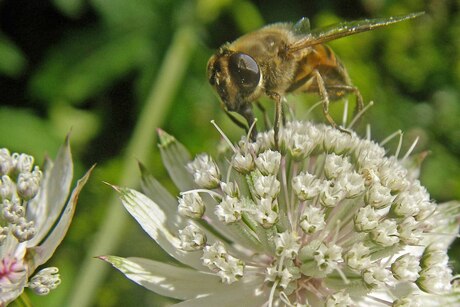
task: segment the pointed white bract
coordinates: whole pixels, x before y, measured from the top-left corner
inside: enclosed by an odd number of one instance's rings
[[[25,154],[11,153],[6,149],[0,149],[0,295],[0,307],[16,299],[27,286],[37,294],[46,295],[60,284],[60,277],[57,268],[52,267],[43,269],[33,276],[37,267],[43,265],[52,255],[64,237],[70,225],[77,203],[78,195],[89,177],[91,170],[81,179],[69,197],[70,186],[73,174],[73,166],[68,139],[60,150],[54,163],[48,159],[42,172],[38,166],[34,166],[34,157]]]
[[[395,156],[385,156],[385,149],[371,141],[359,138],[355,133],[347,134],[328,126],[302,122],[290,122],[280,129],[279,150],[273,145],[273,131],[259,134],[255,143],[244,138],[214,159],[203,153],[191,162],[183,157],[191,157],[183,146],[162,131],[162,148],[163,161],[182,161],[183,167],[169,162],[165,165],[181,191],[181,196],[176,203],[177,211],[171,210],[173,198],[143,169],[144,191],[150,198],[137,191],[116,187],[126,208],[158,244],[176,260],[189,268],[181,268],[144,259],[122,258],[110,256],[100,258],[110,263],[135,282],[163,295],[182,300],[177,306],[392,306],[431,306],[460,303],[460,292],[454,281],[447,256],[447,249],[457,235],[459,228],[460,202],[453,202],[437,205],[413,175],[415,171],[405,168]]]

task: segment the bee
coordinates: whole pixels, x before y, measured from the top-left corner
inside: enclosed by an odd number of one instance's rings
[[[247,130],[254,126],[251,132],[251,138],[255,140],[257,133],[253,108],[254,102],[261,107],[258,101],[262,96],[267,96],[275,102],[274,141],[278,145],[278,133],[282,120],[282,103],[286,94],[301,92],[311,92],[319,94],[322,101],[324,116],[332,126],[347,131],[337,125],[329,113],[329,103],[352,93],[356,96],[356,113],[363,109],[363,99],[358,89],[353,85],[345,67],[332,50],[323,43],[343,37],[371,30],[420,16],[423,12],[386,18],[368,19],[340,23],[323,28],[311,30],[308,19],[303,17],[297,24],[287,23],[278,23],[266,26],[256,31],[247,34],[230,43],[223,44],[209,60],[207,66],[207,74],[209,82],[219,95],[223,109],[233,122]],[[229,112],[235,112],[241,115],[247,122],[248,127]]]

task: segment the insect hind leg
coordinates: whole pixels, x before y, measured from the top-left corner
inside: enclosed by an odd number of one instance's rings
[[[352,93],[355,95],[356,99],[356,104],[354,109],[354,113],[355,115],[362,111],[364,107],[364,102],[361,94],[359,90],[356,86],[350,85],[330,85],[326,87],[328,91],[334,90],[332,91],[337,92],[339,91],[344,93],[340,95],[336,95],[339,97],[344,96],[342,95]]]
[[[322,99],[323,107],[323,113],[326,119],[333,127],[338,129],[343,132],[349,133],[351,132],[346,129],[345,129],[338,125],[336,123],[332,117],[329,113],[329,108],[330,100],[327,88],[326,89],[325,83],[323,78],[318,70],[313,70],[313,74],[315,77],[319,92],[320,95]]]

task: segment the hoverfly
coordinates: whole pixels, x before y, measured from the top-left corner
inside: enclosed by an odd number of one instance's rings
[[[256,31],[247,34],[230,43],[223,44],[209,60],[207,66],[207,73],[209,82],[215,89],[220,97],[223,108],[232,121],[246,130],[254,124],[253,102],[257,102],[264,95],[274,100],[276,106],[274,127],[276,147],[278,143],[278,134],[282,116],[282,102],[286,93],[305,92],[311,92],[318,93],[322,99],[324,116],[331,125],[345,131],[345,129],[338,127],[329,113],[329,103],[351,93],[356,96],[356,111],[360,111],[363,107],[363,100],[359,91],[352,83],[344,66],[331,49],[322,43],[343,37],[371,30],[420,16],[424,12],[386,18],[368,19],[340,23],[311,31],[308,19],[304,18],[295,24],[287,23],[278,23],[266,26]],[[247,127],[229,112],[237,112],[247,120]],[[251,133],[251,139],[255,139],[258,131],[254,128]]]

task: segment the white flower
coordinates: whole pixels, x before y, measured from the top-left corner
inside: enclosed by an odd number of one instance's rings
[[[429,302],[429,307],[449,302],[453,306],[460,304],[460,292],[452,283],[452,272],[448,265],[447,249],[459,231],[460,203],[454,202],[436,205],[427,192],[396,157],[385,157],[385,149],[372,141],[360,139],[355,133],[347,134],[328,126],[301,122],[290,122],[280,129],[279,150],[273,147],[273,131],[259,134],[254,144],[244,138],[215,162],[205,155],[210,174],[200,173],[201,178],[215,178],[212,190],[206,190],[196,179],[196,173],[178,172],[177,161],[187,166],[189,153],[175,139],[161,146],[164,159],[168,171],[181,192],[199,191],[206,211],[187,233],[188,218],[176,215],[174,198],[144,171],[145,181],[154,182],[145,192],[150,198],[132,189],[116,187],[127,210],[133,215],[148,234],[167,252],[185,267],[139,258],[101,257],[134,281],[159,294],[184,301],[181,306],[351,306],[415,306],[420,302]]]
[[[73,173],[73,165],[68,140],[60,150],[54,163],[50,159],[46,161],[43,171],[34,165],[34,157],[24,154],[14,153],[10,155],[8,150],[0,148],[0,205],[1,209],[0,216],[0,306],[4,306],[21,295],[26,286],[37,294],[45,295],[58,286],[60,281],[58,269],[53,267],[45,268],[32,276],[37,268],[49,260],[67,232],[75,210],[79,194],[90,174],[91,170],[79,181],[69,198],[70,189]]]
[[[183,216],[195,219],[198,219],[202,217],[205,211],[205,206],[202,199],[199,194],[195,192],[190,192],[192,193],[187,193],[182,195],[179,199],[178,209],[178,213]]]

